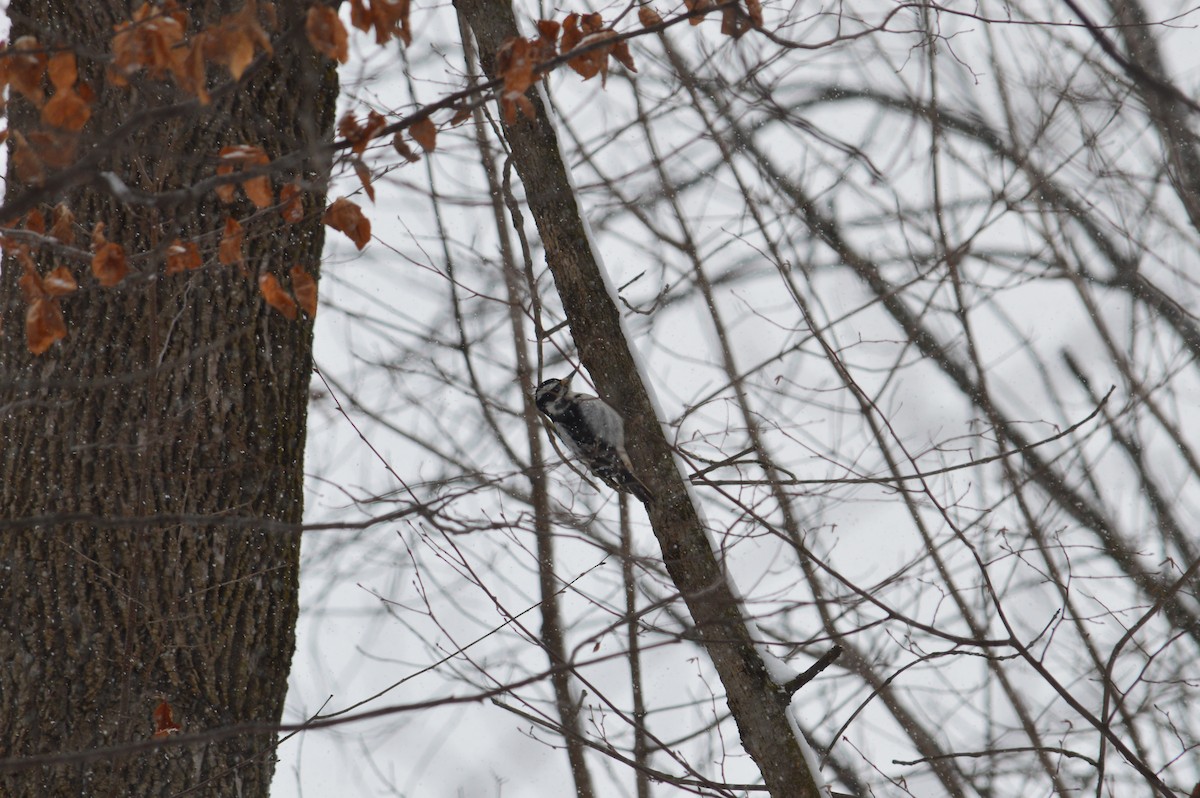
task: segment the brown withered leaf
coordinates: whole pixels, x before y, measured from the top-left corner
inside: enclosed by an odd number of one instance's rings
[[[535,71],[537,46],[532,40],[518,37],[508,40],[502,44],[496,55],[495,66],[496,72],[505,80],[501,95],[502,116],[507,124],[515,124],[518,107],[527,114],[529,118],[533,119],[532,105],[525,94],[537,78]]]
[[[362,250],[370,239],[370,222],[362,213],[358,205],[341,196],[327,208],[322,219],[323,223],[348,236],[355,244],[358,250]]]
[[[560,23],[554,20],[539,19],[536,24],[539,43],[548,48],[548,52],[542,52],[542,58],[551,57],[556,53],[557,42],[561,27]]]
[[[67,334],[65,323],[58,301],[52,298],[37,298],[30,304],[26,314],[26,332],[28,349],[35,355],[43,354],[56,342],[65,338]]]
[[[360,125],[352,112],[348,112],[338,121],[338,133],[351,144],[352,152],[358,155],[362,154],[371,140],[377,136],[380,130],[387,126],[386,118],[372,109],[368,114],[364,124]]]
[[[201,32],[192,39],[190,46],[184,46],[174,49],[171,70],[174,79],[179,88],[195,96],[203,106],[209,104],[210,97],[207,91],[204,49],[208,36],[207,32]]]
[[[209,33],[204,42],[204,55],[212,62],[226,66],[234,80],[239,80],[255,57],[256,50],[261,49],[269,56],[273,51],[269,38],[258,22],[256,4],[249,0],[240,10],[223,18]]]
[[[34,209],[27,214],[23,223],[23,227],[29,231],[39,235],[44,235],[46,230],[45,218],[42,212],[38,209]]]
[[[738,6],[731,5],[722,8],[722,18],[721,33],[737,40],[754,26],[750,17]]]
[[[304,215],[302,195],[300,187],[294,183],[284,185],[280,192],[281,214],[285,221],[294,224],[302,220]]]
[[[648,28],[662,24],[663,21],[660,15],[650,5],[644,5],[638,8],[638,18],[643,28]]]
[[[240,264],[243,259],[243,242],[244,232],[242,226],[232,217],[227,217],[222,238],[219,244],[218,255],[219,264],[226,265]]]
[[[361,159],[355,158],[353,162],[354,169],[369,199],[373,202],[375,201],[375,192],[371,182],[372,178],[369,168]]]
[[[361,128],[353,111],[348,111],[338,120],[337,127],[337,131],[338,135],[352,142],[356,141],[361,135]]]
[[[366,31],[374,27],[376,35],[376,43],[382,45],[394,37],[400,38],[406,46],[411,44],[412,39],[409,18],[410,0],[351,0],[351,15],[352,23],[361,30]]]
[[[59,202],[53,210],[52,219],[52,226],[49,235],[67,246],[74,245],[75,237],[74,216],[65,202]]]
[[[124,249],[119,244],[108,242],[98,247],[95,251],[91,263],[92,272],[102,287],[112,287],[121,282],[128,272],[128,267]]]
[[[16,92],[26,97],[36,106],[40,107],[44,100],[44,92],[42,88],[42,77],[46,70],[48,59],[44,49],[35,36],[20,36],[5,53],[5,69],[10,87]]]
[[[231,174],[235,168],[268,164],[271,160],[261,147],[253,145],[230,145],[222,148],[219,153],[220,164],[217,168],[217,175]],[[274,195],[269,176],[261,175],[249,178],[241,183],[244,192],[259,209],[274,204]],[[216,191],[222,202],[227,204],[233,201],[236,187],[232,184],[224,184],[217,187]]]
[[[437,129],[431,118],[427,117],[415,123],[410,128],[410,133],[412,137],[422,148],[426,153],[433,152],[436,148]]]
[[[311,318],[315,318],[317,310],[318,298],[317,283],[311,274],[298,264],[291,267],[290,272],[292,291],[301,309]]]
[[[689,21],[690,25],[695,26],[701,24],[704,18],[714,5],[713,0],[683,0],[688,13],[699,12],[696,16],[691,17]]]
[[[152,714],[155,726],[155,730],[153,734],[153,738],[164,738],[168,737],[172,734],[181,731],[181,726],[174,720],[171,706],[165,700],[161,700],[154,710]]]
[[[746,0],[747,12],[752,26],[760,29],[763,25],[763,12],[760,0]]]
[[[371,26],[371,17],[363,0],[350,0],[351,16],[351,25],[361,31],[365,32],[369,30]]]
[[[78,76],[75,53],[69,51],[62,51],[49,58],[47,69],[47,74],[53,87],[59,90],[75,86]]]
[[[45,168],[41,159],[35,152],[21,132],[13,130],[12,133],[13,147],[11,152],[12,166],[18,179],[22,182],[31,186],[39,186],[43,184],[45,177]]]
[[[43,164],[53,168],[62,168],[74,162],[79,140],[78,134],[72,131],[52,128],[37,129],[28,132],[28,143]]]
[[[91,247],[94,251],[108,242],[105,233],[106,224],[102,221],[96,223],[93,228],[91,235]]]
[[[25,257],[20,259],[24,265],[24,270],[18,281],[23,300],[28,304],[47,295],[32,259],[28,254],[28,248],[25,246]]]
[[[186,13],[179,10],[175,2],[172,0],[161,7],[144,1],[134,13],[131,21],[122,22],[116,26],[112,42],[113,59],[110,70],[110,75],[118,85],[125,85],[127,77],[143,69],[153,79],[161,79],[170,71],[174,71],[177,56],[174,49],[183,42],[187,23]]]
[[[43,107],[41,113],[41,119],[45,124],[71,131],[78,131],[82,129],[90,117],[92,112],[90,105],[72,86],[56,89],[54,94]]]
[[[315,4],[308,9],[306,20],[306,34],[309,42],[313,48],[327,57],[344,64],[348,59],[348,34],[335,9],[325,5]]]
[[[192,241],[184,242],[177,238],[167,249],[166,274],[171,275],[200,268],[203,262],[197,244]]]
[[[72,293],[78,289],[78,284],[71,272],[66,266],[60,266],[47,273],[42,279],[42,287],[47,295],[57,298]]]
[[[408,144],[404,139],[403,132],[399,131],[394,134],[392,141],[394,149],[410,163],[418,161],[421,157],[412,151]]]
[[[241,184],[246,195],[257,208],[264,208],[274,204],[275,200],[272,184],[269,177],[265,175],[260,175],[248,179]]]
[[[274,274],[264,273],[259,278],[259,287],[266,303],[290,320],[295,320],[297,316],[297,307],[295,302],[292,298],[284,289]]]
[[[224,183],[215,187],[215,192],[218,196],[219,200],[224,204],[231,204],[236,198],[236,184],[232,183]],[[225,176],[233,173],[234,167],[232,163],[222,162],[216,169],[217,176]]]
[[[472,114],[472,108],[468,105],[455,106],[455,113],[448,124],[452,127],[457,127],[471,118]]]

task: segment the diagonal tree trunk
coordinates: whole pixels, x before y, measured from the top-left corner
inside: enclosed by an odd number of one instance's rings
[[[687,604],[704,647],[721,678],[743,744],[759,768],[770,794],[782,798],[815,798],[819,791],[787,718],[789,695],[772,682],[745,624],[740,605],[712,549],[701,520],[687,492],[621,328],[619,315],[590,246],[554,131],[535,91],[529,93],[537,109],[537,119],[504,126],[515,168],[522,181],[580,357],[603,395],[624,416],[634,465],[657,500],[647,507],[669,573]],[[457,0],[456,5],[475,32],[486,76],[496,78],[494,55],[505,40],[519,34],[510,4],[482,0]]]
[[[329,158],[315,155],[297,176],[307,182],[306,221],[288,226],[272,211],[247,229],[245,273],[217,262],[216,249],[225,216],[247,217],[250,206],[221,206],[212,193],[173,204],[118,202],[94,179],[45,202],[68,201],[83,239],[97,221],[130,253],[132,271],[118,286],[102,289],[81,262],[45,247],[33,253],[40,273],[67,264],[82,288],[62,302],[69,335],[40,357],[30,354],[21,335],[26,307],[17,284],[22,270],[9,260],[0,279],[0,518],[10,523],[0,538],[0,759],[75,752],[144,740],[154,733],[153,711],[164,698],[187,733],[250,720],[275,722],[281,715],[294,643],[300,534],[263,528],[266,522],[300,522],[302,508],[306,405],[311,359],[311,321],[289,321],[264,305],[254,278],[263,269],[280,275],[295,263],[315,274],[324,238],[319,219]],[[303,40],[304,3],[276,0],[279,29],[273,55],[253,65],[243,83],[201,107],[167,82],[136,77],[127,88],[113,86],[104,69],[114,25],[129,17],[130,3],[111,0],[14,0],[9,9],[14,38],[25,34],[78,53],[81,75],[97,93],[80,152],[133,119],[155,119],[110,139],[97,164],[137,191],[154,192],[182,188],[213,174],[213,157],[224,144],[262,145],[272,157],[299,149],[315,153],[332,128],[337,73]],[[273,734],[232,738],[187,749],[117,753],[103,759],[0,771],[0,795],[266,796],[274,767]],[[161,258],[164,243],[199,236],[206,265],[199,270],[167,276]],[[194,29],[242,6],[229,2],[188,3]],[[38,113],[19,97],[10,104],[10,129],[33,131]],[[10,173],[9,198],[28,190]],[[225,83],[229,73],[210,68],[210,80]]]

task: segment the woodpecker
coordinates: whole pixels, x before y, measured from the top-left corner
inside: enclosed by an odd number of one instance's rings
[[[583,462],[594,475],[615,490],[632,494],[645,504],[651,501],[651,495],[643,483],[634,476],[624,443],[623,419],[615,410],[597,396],[572,392],[570,388],[572,375],[564,379],[547,379],[537,387],[534,398],[538,409],[551,420],[555,432],[577,458]]]

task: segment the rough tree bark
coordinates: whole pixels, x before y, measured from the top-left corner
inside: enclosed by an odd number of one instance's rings
[[[82,287],[62,303],[70,336],[39,357],[26,350],[19,266],[6,261],[0,281],[0,517],[7,527],[0,539],[0,759],[83,751],[151,737],[155,706],[166,698],[187,733],[245,721],[277,722],[282,712],[296,621],[299,536],[262,523],[301,520],[307,389],[311,362],[311,321],[289,321],[263,304],[255,278],[265,269],[281,275],[297,263],[315,275],[323,241],[320,216],[329,161],[315,147],[330,135],[336,94],[335,70],[304,43],[304,2],[275,0],[279,31],[272,56],[254,63],[242,83],[201,106],[167,82],[136,77],[128,88],[114,87],[104,72],[114,25],[130,17],[131,3],[112,0],[12,0],[13,37],[32,33],[44,44],[77,52],[81,74],[96,91],[96,103],[79,152],[117,132],[99,156],[98,170],[111,170],[133,189],[152,192],[182,188],[214,173],[214,156],[224,144],[262,145],[271,156],[306,148],[314,155],[299,176],[307,182],[306,221],[289,227],[271,210],[247,227],[245,271],[218,264],[215,250],[226,215],[249,216],[249,205],[221,206],[211,193],[171,205],[121,203],[87,175],[47,203],[65,199],[74,211],[83,247],[94,223],[105,222],[108,239],[126,246],[133,270],[117,287],[101,288],[69,251],[42,247],[34,252],[40,272],[68,264]],[[0,795],[266,796],[274,767],[273,735],[260,733],[178,750],[117,753],[99,760],[0,771]],[[206,263],[201,270],[165,276],[162,255],[165,243],[198,236]],[[244,5],[215,1],[186,4],[194,30]],[[30,131],[38,125],[36,109],[17,97],[10,106],[10,129]],[[8,200],[28,193],[9,171]],[[229,82],[229,72],[213,68],[211,86]]]
[[[669,573],[686,603],[701,642],[719,674],[743,744],[759,768],[770,794],[779,798],[816,798],[819,792],[786,717],[790,697],[772,681],[743,620],[742,609],[712,549],[697,510],[693,506],[623,334],[618,314],[590,246],[554,132],[535,90],[530,92],[537,116],[504,128],[546,255],[580,357],[604,398],[625,417],[630,456],[636,469],[656,499],[647,509]],[[456,0],[456,5],[474,31],[486,76],[496,78],[494,55],[505,40],[519,33],[510,3],[491,0]]]

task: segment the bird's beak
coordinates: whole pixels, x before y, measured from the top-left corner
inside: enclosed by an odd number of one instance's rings
[[[572,381],[582,366],[581,362],[564,378],[560,380],[566,390],[570,391],[570,386]]]

